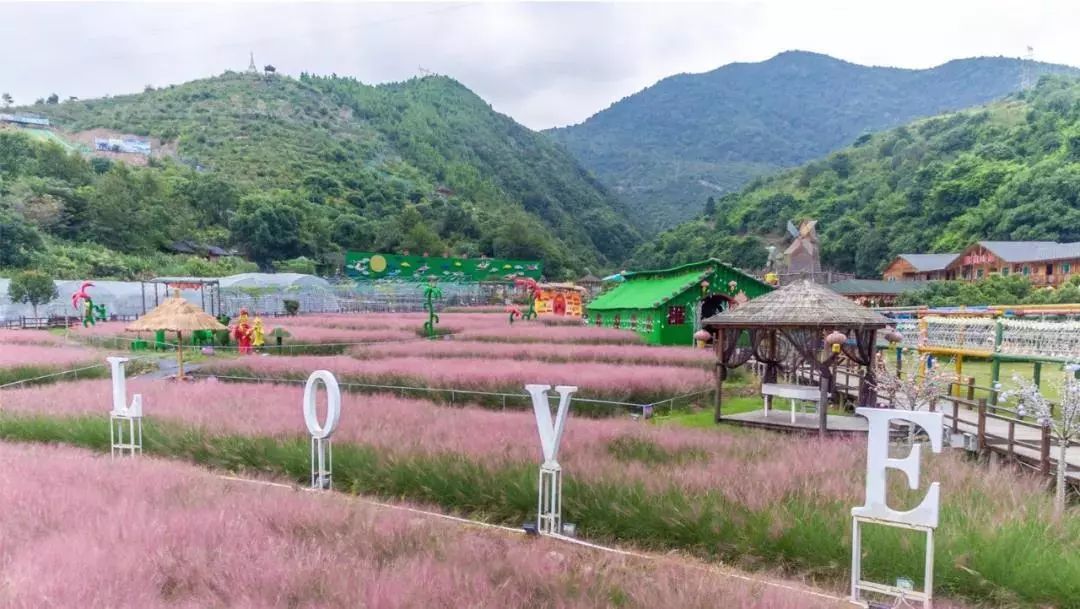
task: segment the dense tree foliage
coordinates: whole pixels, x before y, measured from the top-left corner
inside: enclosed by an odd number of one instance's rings
[[[506,255],[507,251],[543,257],[548,274],[562,279],[588,268],[607,268],[626,258],[642,240],[617,202],[557,145],[494,111],[481,99],[451,78],[431,77],[372,88],[351,79],[302,75],[301,79],[228,73],[220,77],[119,97],[32,107],[69,132],[103,128],[150,137],[158,152],[145,169],[97,158],[86,161],[59,148],[4,131],[0,145],[0,212],[34,226],[24,202],[36,197],[41,210],[56,202],[57,223],[32,227],[48,239],[93,243],[117,252],[147,256],[178,238],[232,245],[266,269],[278,261],[306,256],[324,271],[331,271],[346,248],[476,255]]]
[[[861,66],[813,53],[787,52],[761,63],[731,64],[706,73],[674,75],[618,102],[579,125],[549,131],[607,186],[625,198],[639,224],[650,232],[673,226],[700,213],[709,195],[717,196],[739,189],[753,178],[815,159],[866,137],[865,133],[902,125],[914,119],[985,103],[1019,90],[1023,65],[1020,60],[1004,58],[960,59],[926,71]],[[1077,70],[1048,64],[1031,64],[1035,74]],[[833,170],[843,179],[842,156]]]
[[[1025,277],[1014,275],[1009,277],[993,276],[974,282],[948,281],[928,282],[923,289],[901,295],[896,304],[900,306],[914,306],[923,305],[936,307],[945,306],[1013,305],[1030,304],[1059,304],[1080,302],[1080,277],[1074,277],[1066,284],[1055,289],[1050,289],[1045,287],[1035,288]]]
[[[864,277],[876,277],[896,254],[957,251],[977,240],[1080,240],[1080,135],[1080,82],[1066,77],[1044,77],[1037,87],[988,106],[918,121],[906,126],[861,138],[858,144],[794,170],[757,180],[741,192],[717,199],[715,215],[697,219],[661,235],[638,251],[635,257],[642,265],[656,264],[683,250],[697,255],[703,244],[719,243],[732,235],[781,236],[788,219],[817,218],[824,265]]]
[[[23,271],[13,276],[10,281],[8,289],[8,298],[14,303],[30,304],[36,318],[38,306],[45,304],[58,296],[58,291],[54,282],[49,276],[42,272],[36,271]]]

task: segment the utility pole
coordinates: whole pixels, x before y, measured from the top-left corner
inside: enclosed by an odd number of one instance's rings
[[[1031,88],[1035,84],[1035,80],[1033,68],[1034,60],[1034,48],[1030,45],[1026,47],[1026,52],[1022,62],[1021,85],[1021,89],[1023,90]]]
[[[253,56],[253,52],[250,52],[250,56],[249,65],[246,72],[252,73],[256,73],[258,72]]]

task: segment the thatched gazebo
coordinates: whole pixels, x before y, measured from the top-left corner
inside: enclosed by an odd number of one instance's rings
[[[809,365],[821,378],[818,402],[818,429],[823,435],[827,427],[827,405],[834,365],[841,354],[865,369],[864,379],[859,388],[859,405],[873,405],[876,401],[873,385],[873,370],[877,331],[890,325],[890,321],[882,315],[851,302],[829,289],[806,280],[801,280],[754,299],[744,304],[702,320],[702,325],[716,335],[715,345],[717,356],[715,421],[721,420],[722,387],[728,370],[744,364],[752,357],[765,366],[763,384],[775,384],[781,369],[795,370],[802,365]]]
[[[178,380],[182,380],[184,376],[183,369],[183,348],[182,343],[183,333],[204,330],[227,330],[228,328],[202,309],[179,296],[179,290],[175,290],[173,297],[168,299],[127,327],[127,331],[135,332],[165,330],[177,333],[177,342]]]

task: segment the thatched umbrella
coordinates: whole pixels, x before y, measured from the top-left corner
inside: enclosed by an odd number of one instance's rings
[[[126,330],[134,332],[162,330],[176,332],[178,351],[177,359],[178,363],[178,379],[183,379],[183,360],[182,333],[203,330],[225,330],[229,329],[199,307],[180,297],[179,290],[175,290],[173,297],[168,299],[127,327]]]

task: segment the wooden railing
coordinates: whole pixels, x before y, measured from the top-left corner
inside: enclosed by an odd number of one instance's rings
[[[1061,444],[1053,437],[1049,428],[1037,422],[1030,416],[1021,415],[1016,409],[1000,403],[998,388],[976,386],[973,377],[951,383],[948,394],[940,396],[930,406],[931,411],[942,411],[947,428],[954,434],[970,434],[974,439],[977,452],[984,454],[995,454],[1009,462],[1028,468],[1048,476],[1056,472],[1056,450]],[[842,395],[857,398],[859,385],[864,379],[859,371],[840,366],[836,370],[833,396]],[[1070,442],[1069,447],[1078,460],[1070,459],[1066,471],[1067,477],[1075,483],[1080,481],[1080,443]],[[800,381],[818,383],[819,376],[807,366],[795,372]],[[752,362],[750,367],[760,376],[764,371],[764,364]],[[878,396],[878,404],[888,406],[888,397]]]

